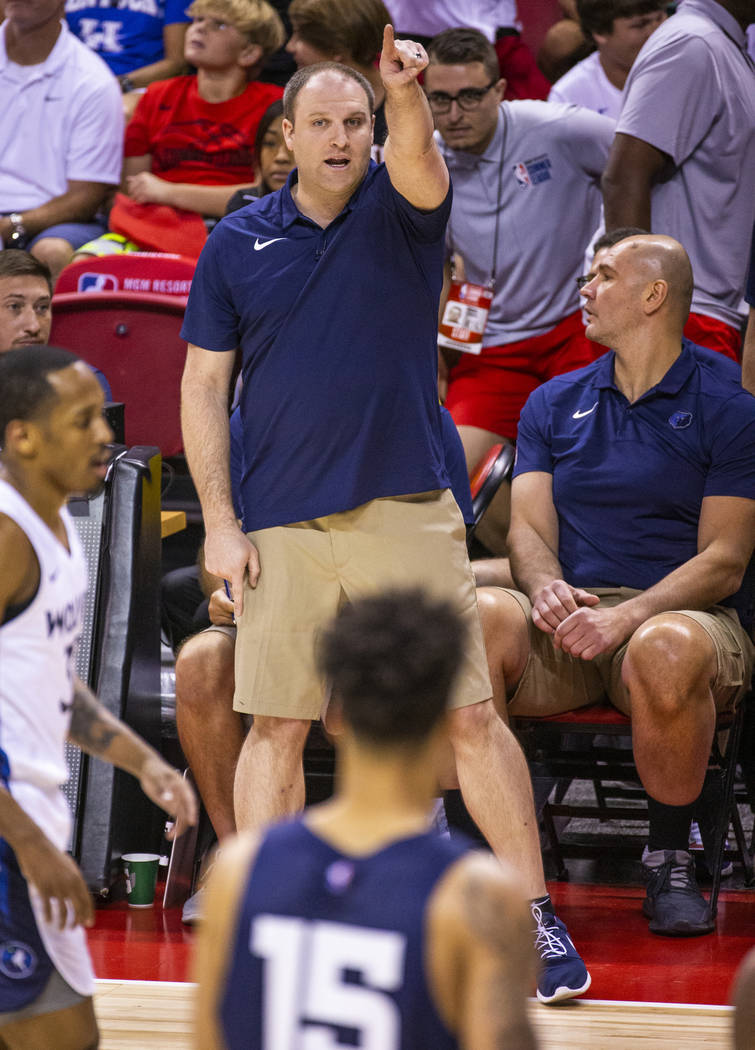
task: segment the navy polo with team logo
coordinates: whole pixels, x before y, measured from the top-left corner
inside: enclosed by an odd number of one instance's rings
[[[696,555],[698,524],[702,500],[709,495],[755,499],[755,398],[741,389],[738,366],[685,340],[680,355],[659,383],[631,404],[615,385],[613,351],[587,367],[550,380],[531,394],[521,414],[514,477],[534,470],[553,474],[553,497],[559,524],[559,559],[565,580],[575,586],[648,588]]]
[[[371,500],[447,488],[450,484],[443,455],[437,387],[437,310],[442,281],[445,228],[451,205],[451,191],[440,208],[427,212],[416,209],[392,187],[386,168],[371,163],[365,178],[337,218],[324,229],[298,211],[290,191],[298,174],[293,171],[285,187],[224,218],[213,230],[202,253],[192,285],[182,335],[190,342],[211,351],[226,352],[241,348],[243,383],[241,398],[244,450],[241,489],[245,526],[249,531],[313,519],[353,508]]]

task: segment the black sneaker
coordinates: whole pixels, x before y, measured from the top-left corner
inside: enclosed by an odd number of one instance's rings
[[[698,936],[712,932],[716,925],[711,916],[708,903],[703,897],[696,883],[694,862],[688,851],[660,850],[649,852],[646,847],[643,857],[643,864],[647,895],[642,907],[644,915],[650,919],[649,930],[656,934],[668,936]]]
[[[568,933],[565,924],[553,914],[540,908],[537,904],[531,903],[531,911],[536,924],[534,932],[536,936],[535,947],[542,964],[537,985],[537,999],[544,1003],[552,1003],[575,997],[587,991],[591,983],[591,978]]]

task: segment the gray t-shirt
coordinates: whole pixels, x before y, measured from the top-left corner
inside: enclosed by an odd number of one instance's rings
[[[599,182],[613,138],[614,121],[581,107],[538,101],[502,102],[494,138],[481,156],[451,149],[439,141],[453,181],[453,207],[447,231],[447,251],[462,254],[467,280],[487,285],[496,256],[496,277],[493,301],[482,345],[497,346],[543,334],[581,306],[575,280],[583,271],[584,250],[599,221],[601,202]],[[497,244],[495,234],[500,172],[501,204]]]
[[[633,66],[624,89],[624,102],[616,132],[635,136],[669,155],[674,165],[669,177],[652,188],[652,231],[673,236],[685,246],[692,263],[695,281],[692,310],[737,326],[741,323],[739,311],[747,272],[751,232],[755,210],[755,67],[746,52],[746,36],[733,16],[713,0],[686,0],[679,12],[662,24],[643,46]]]

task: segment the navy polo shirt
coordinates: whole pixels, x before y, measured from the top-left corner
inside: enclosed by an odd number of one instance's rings
[[[697,554],[697,531],[702,499],[707,496],[729,496],[755,499],[755,399],[739,386],[739,369],[731,361],[685,340],[681,353],[661,381],[632,405],[613,383],[614,355],[611,351],[589,366],[550,380],[531,394],[521,414],[514,476],[539,470],[553,475],[553,496],[559,523],[559,558],[565,579],[575,586],[648,588]]]
[[[211,351],[226,352],[241,346],[243,383],[241,398],[244,446],[242,493],[245,525],[248,531],[310,519],[356,507],[372,499],[447,488],[449,484],[443,453],[437,387],[437,310],[442,281],[445,227],[450,210],[451,192],[440,208],[426,213],[415,208],[392,187],[386,167],[372,163],[365,178],[339,216],[325,230],[299,212],[290,193],[298,173],[293,171],[285,187],[224,218],[214,229],[200,257],[181,333],[186,340]]]

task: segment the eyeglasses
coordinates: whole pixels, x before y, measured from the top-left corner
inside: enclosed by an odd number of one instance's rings
[[[452,95],[442,92],[432,92],[427,94],[429,105],[434,112],[442,114],[450,112],[453,101],[457,103],[460,109],[467,111],[471,111],[479,107],[484,97],[498,81],[496,77],[485,88],[470,88],[462,89],[457,95]]]

